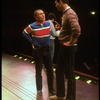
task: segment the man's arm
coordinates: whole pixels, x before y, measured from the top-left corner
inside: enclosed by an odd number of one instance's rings
[[[22,33],[25,38],[32,44],[32,39],[28,33],[27,33],[25,29],[24,30]]]
[[[72,44],[76,42],[78,38],[81,33],[81,29],[78,21],[78,17],[74,15],[68,15],[70,16],[69,20],[71,27],[71,33],[70,40],[70,44]]]
[[[75,43],[76,43],[78,38],[81,33],[81,29],[79,24],[77,15],[75,15],[71,13],[68,15],[67,15],[69,19],[68,18],[70,25],[71,29],[70,40],[67,42],[63,43],[63,45],[70,46],[71,46]]]
[[[55,34],[56,32],[55,28],[52,22],[50,20],[51,31],[51,35],[55,37],[57,35]]]

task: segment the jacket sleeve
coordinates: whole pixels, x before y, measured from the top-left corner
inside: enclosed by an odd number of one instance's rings
[[[81,33],[81,29],[79,23],[77,15],[73,14],[70,14],[69,17],[70,24],[71,26],[72,38],[78,38]]]

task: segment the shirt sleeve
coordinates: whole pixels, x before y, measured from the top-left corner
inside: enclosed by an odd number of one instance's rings
[[[56,36],[59,37],[60,31],[61,30],[57,30],[56,32]]]
[[[57,36],[55,28],[52,22],[50,20],[51,31],[51,35],[55,37],[56,36]]]
[[[30,34],[32,31],[30,27],[30,25],[27,27],[26,27],[22,33],[25,38],[32,44],[32,36],[31,38]]]

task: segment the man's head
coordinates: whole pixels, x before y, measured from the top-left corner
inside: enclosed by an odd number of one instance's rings
[[[49,13],[47,19],[50,20],[55,21],[56,17],[54,13]]]
[[[59,11],[63,11],[64,10],[66,6],[64,6],[69,4],[69,0],[55,0],[55,5]]]
[[[34,14],[34,18],[39,22],[41,23],[45,21],[45,14],[43,10],[39,9],[35,10]]]

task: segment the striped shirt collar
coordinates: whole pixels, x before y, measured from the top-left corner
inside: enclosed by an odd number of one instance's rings
[[[42,24],[36,21],[37,24],[40,25]],[[45,20],[43,23],[44,24],[46,24]]]

